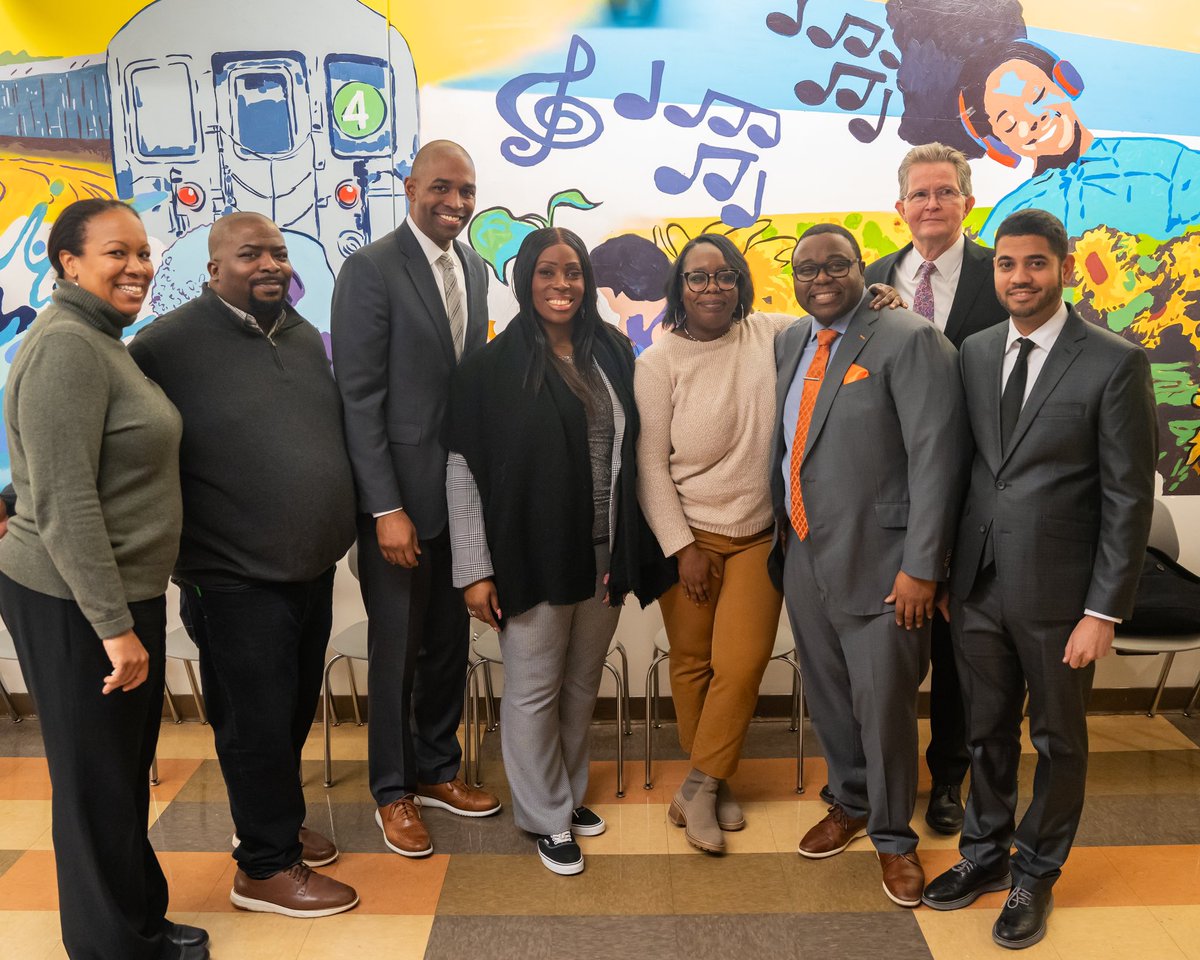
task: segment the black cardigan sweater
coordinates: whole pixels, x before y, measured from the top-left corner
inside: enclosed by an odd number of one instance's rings
[[[551,364],[547,366],[544,383],[535,395],[523,384],[533,346],[516,319],[490,343],[464,360],[452,379],[445,429],[445,446],[464,457],[478,485],[498,596],[506,616],[517,615],[545,601],[557,605],[578,603],[594,595],[596,574],[592,538],[593,500],[585,408]],[[638,506],[636,452],[639,421],[633,393],[634,356],[629,341],[606,324],[596,336],[594,356],[620,401],[626,420],[613,508],[616,514],[609,583],[610,604],[619,605],[631,591],[645,607],[676,580],[676,563],[664,557]]]

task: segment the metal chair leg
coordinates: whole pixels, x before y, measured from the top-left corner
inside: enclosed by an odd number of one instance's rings
[[[168,706],[172,719],[175,724],[181,724],[183,721],[172,693],[164,678],[164,698]]]
[[[207,725],[208,719],[205,707],[200,692],[199,687],[191,661],[183,660],[184,665],[196,709],[201,723]]]
[[[1191,712],[1195,707],[1200,696],[1200,676],[1198,676],[1197,681],[1192,690],[1187,704],[1183,712],[1184,717],[1191,717]]]
[[[324,746],[324,787],[331,787],[333,782],[332,777],[330,725],[331,717],[336,722],[332,725],[339,725],[333,707],[329,681],[331,668],[341,659],[345,659],[344,655],[339,654],[329,660],[323,672],[322,691],[322,719]]]
[[[802,711],[801,710],[798,722],[794,720],[794,726],[790,729],[796,731],[797,759],[797,781],[796,792],[800,794],[804,793],[803,776],[804,740]],[[803,679],[801,669],[793,657],[786,654],[775,659],[786,664],[792,668],[794,689],[798,690],[800,703],[803,703]]]
[[[480,755],[482,735],[480,730],[478,697],[476,687],[476,673],[481,666],[486,668],[487,661],[480,659],[471,664],[466,674],[464,696],[464,776],[467,782],[482,788]]]
[[[1148,717],[1154,717],[1159,706],[1175,656],[1174,652],[1166,653],[1163,666],[1161,671],[1152,703],[1147,714]]]
[[[645,776],[644,789],[649,790],[653,788],[652,773],[653,728],[662,724],[656,723],[658,708],[658,668],[667,655],[663,653],[657,653],[647,670],[645,686],[645,712],[646,720],[645,743]]]
[[[149,778],[151,786],[156,786],[160,783],[158,771],[157,756],[155,755],[152,759],[150,770]]]
[[[789,732],[797,732],[798,726],[802,723],[801,696],[800,690],[801,684],[797,678],[793,675],[792,684],[791,722],[788,728]]]
[[[483,668],[483,682],[485,694],[485,712],[487,724],[486,728],[487,732],[493,732],[498,728],[499,720],[495,697],[491,667],[490,663]]]
[[[353,667],[353,660],[350,658],[346,658],[347,670],[352,701],[352,707],[356,725],[362,727],[363,721],[359,704],[359,697],[357,689]]]
[[[617,786],[616,797],[621,798],[625,797],[624,784],[624,738],[623,734],[624,714],[624,694],[622,677],[616,666],[606,659],[602,665],[611,673],[615,683],[617,694]]]
[[[0,681],[0,698],[3,702],[12,722],[15,723],[20,723],[22,718],[2,681]]]
[[[630,704],[630,683],[627,651],[621,642],[617,640],[609,654],[615,653],[621,661],[621,667],[622,681],[625,699],[624,708],[625,721],[624,726],[624,732],[627,737],[632,735],[632,726]]]

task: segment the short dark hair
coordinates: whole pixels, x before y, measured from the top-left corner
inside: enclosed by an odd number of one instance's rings
[[[825,234],[833,234],[845,238],[849,243],[853,251],[855,260],[862,261],[861,250],[858,241],[846,227],[835,223],[819,223],[807,228],[797,241],[797,245],[806,238]]]
[[[1029,208],[1012,213],[1006,217],[996,230],[994,242],[997,246],[1001,238],[1007,236],[1039,236],[1046,239],[1051,250],[1060,261],[1065,260],[1069,250],[1068,236],[1063,223],[1054,215],[1044,210],[1033,208]]]
[[[663,329],[672,329],[685,320],[682,298],[684,263],[691,250],[700,244],[705,243],[716,247],[729,267],[738,271],[738,303],[733,316],[734,321],[741,320],[752,311],[754,299],[753,283],[748,263],[744,255],[728,237],[720,234],[704,233],[690,240],[679,253],[670,269],[665,288],[666,306],[661,325]]]
[[[623,234],[604,241],[591,251],[591,260],[597,286],[611,288],[616,295],[624,294],[635,301],[660,300],[672,262],[658,246],[646,238],[633,234]]]
[[[52,225],[47,243],[47,256],[59,279],[64,278],[64,272],[60,259],[62,252],[68,252],[76,256],[81,256],[88,225],[91,219],[113,209],[124,209],[140,220],[139,214],[122,200],[101,198],[89,198],[72,202],[64,208]]]

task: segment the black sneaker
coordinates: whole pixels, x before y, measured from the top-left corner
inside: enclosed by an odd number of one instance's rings
[[[584,858],[580,848],[573,838],[570,831],[537,838],[537,849],[543,864],[550,870],[560,875],[572,875],[580,873],[584,870]]]
[[[606,830],[606,823],[603,818],[585,806],[581,806],[572,811],[571,824],[571,833],[578,836],[597,836],[603,834]]]
[[[984,893],[1010,889],[1012,882],[1011,874],[1007,867],[999,870],[986,870],[966,857],[927,884],[921,901],[932,909],[947,911],[968,906]]]
[[[993,928],[993,940],[997,945],[1010,949],[1022,949],[1038,943],[1045,935],[1048,916],[1053,908],[1053,898],[1050,890],[1031,890],[1018,886],[1013,888]]]

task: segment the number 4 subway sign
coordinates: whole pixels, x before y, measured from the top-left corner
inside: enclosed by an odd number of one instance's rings
[[[390,69],[386,61],[365,57],[345,57],[328,61],[330,126],[331,144],[336,155],[343,156],[385,155],[391,153],[393,140],[392,113],[389,104],[391,85]]]

